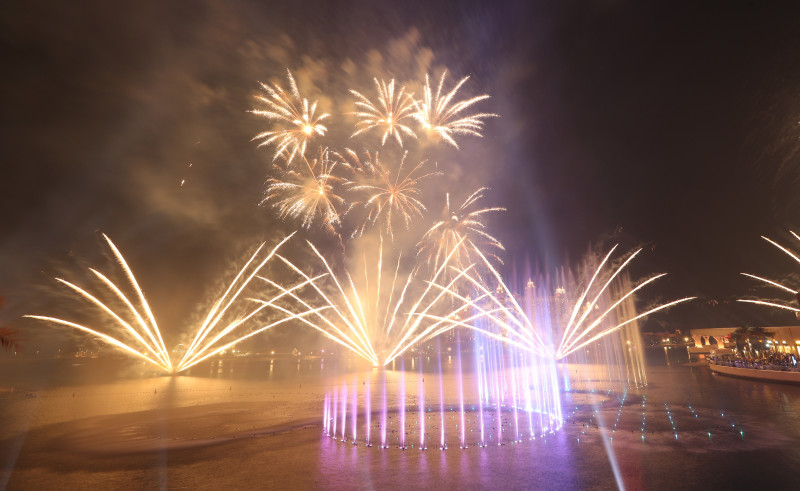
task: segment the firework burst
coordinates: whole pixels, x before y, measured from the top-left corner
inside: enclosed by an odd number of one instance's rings
[[[376,128],[383,131],[381,145],[385,144],[387,137],[392,136],[402,148],[403,144],[401,134],[416,139],[416,135],[411,128],[401,122],[414,116],[414,101],[410,94],[406,93],[403,86],[395,93],[395,82],[393,78],[388,84],[383,80],[374,79],[378,95],[378,102],[374,103],[360,93],[354,90],[349,91],[359,99],[355,103],[358,110],[355,114],[358,119],[357,125],[358,129],[352,136],[353,137]]]
[[[255,97],[265,105],[266,109],[254,109],[250,112],[282,125],[280,129],[266,131],[257,135],[252,140],[262,140],[258,147],[273,144],[277,147],[273,160],[283,155],[290,164],[296,156],[305,154],[307,143],[316,135],[323,136],[328,129],[320,123],[330,115],[326,114],[316,115],[317,101],[311,103],[305,98],[301,97],[291,72],[287,70],[290,89],[289,94],[277,84],[271,86],[261,83],[261,87],[267,93],[266,97],[262,95]]]
[[[759,281],[765,284],[796,296],[798,303],[800,303],[800,291],[799,291],[780,282],[771,280],[756,275],[745,273],[741,274],[745,276]],[[740,299],[739,302],[751,303],[773,307],[794,312],[800,318],[800,308],[795,307],[786,304],[773,301],[746,299]],[[789,256],[796,262],[800,263],[800,256],[799,254],[769,238],[762,236],[763,239]],[[800,242],[800,236],[794,232],[790,231],[791,235]]]
[[[495,207],[474,209],[477,202],[483,198],[483,193],[488,188],[480,188],[474,192],[456,209],[451,208],[450,195],[446,193],[446,203],[442,219],[429,228],[417,245],[419,258],[424,258],[425,263],[438,267],[443,259],[457,248],[458,254],[450,261],[453,266],[462,269],[475,262],[474,252],[479,244],[486,247],[486,254],[501,263],[499,257],[491,250],[504,250],[503,245],[497,239],[486,232],[483,216],[488,213],[506,210],[500,207]],[[465,246],[455,247],[463,242]]]
[[[422,170],[428,161],[422,161],[408,171],[404,172],[407,151],[400,160],[400,164],[394,172],[383,164],[376,153],[373,158],[364,161],[358,160],[358,166],[363,182],[353,184],[350,188],[350,192],[363,197],[354,202],[353,206],[362,205],[366,210],[366,218],[355,233],[361,235],[368,225],[378,225],[382,236],[394,239],[394,223],[400,222],[406,231],[415,217],[422,216],[426,208],[421,199],[422,195],[420,187],[421,181],[440,174],[436,172],[426,172]]]
[[[337,168],[350,167],[347,163],[338,161],[334,153],[323,147],[316,157],[309,162],[306,156],[301,156],[304,164],[281,171],[281,176],[269,178],[263,202],[267,202],[278,209],[281,220],[292,219],[300,221],[301,225],[308,229],[319,219],[321,226],[332,233],[336,233],[336,229],[340,223],[340,211],[347,203],[340,193],[348,181],[336,175]]]
[[[443,88],[446,75],[446,71],[442,74],[435,93],[431,87],[429,76],[426,74],[423,99],[415,102],[416,111],[414,116],[426,132],[435,133],[442,139],[457,149],[458,145],[453,137],[457,135],[471,135],[481,137],[484,124],[483,119],[498,116],[496,114],[484,113],[465,115],[464,112],[476,103],[489,98],[487,94],[459,101],[453,101],[459,90],[469,77],[462,78],[449,93],[443,94]]]
[[[378,158],[378,152],[365,151],[366,157],[362,162],[356,153],[346,148],[340,153],[324,150],[320,157],[309,162],[306,152],[310,137],[324,134],[326,129],[318,123],[329,115],[315,116],[316,105],[301,97],[293,77],[288,73],[290,91],[285,91],[278,85],[262,85],[267,94],[258,98],[267,108],[253,112],[290,127],[261,133],[255,138],[263,140],[259,146],[270,145],[276,147],[275,158],[283,155],[282,163],[274,165],[275,173],[268,179],[264,200],[277,208],[280,218],[298,220],[307,230],[316,222],[323,228],[338,235],[344,215],[354,210],[361,219],[355,218],[349,222],[355,224],[351,237],[361,236],[368,228],[377,227],[382,238],[394,240],[397,229],[409,230],[411,222],[427,212],[420,182],[440,172],[424,172],[427,160],[423,159],[415,166],[406,166],[407,153],[388,166]],[[379,77],[373,78],[378,98],[372,100],[360,92],[351,90],[356,99],[356,129],[351,137],[380,131],[381,146],[391,137],[402,147],[406,138],[417,136],[406,121],[415,119],[426,129],[458,149],[454,136],[461,134],[480,135],[484,119],[495,115],[486,113],[469,114],[469,107],[489,97],[485,95],[458,101],[458,92],[469,78],[462,79],[448,92],[444,92],[446,72],[442,76],[435,91],[431,87],[430,80],[426,77],[424,98],[418,101],[393,79],[388,81]],[[503,249],[498,241],[481,230],[480,220],[471,220],[484,212],[498,209],[489,209],[468,213],[469,217],[453,227],[472,227],[471,235],[480,235],[496,248]],[[448,243],[448,248],[458,241],[457,237]],[[448,253],[446,249],[437,259]]]

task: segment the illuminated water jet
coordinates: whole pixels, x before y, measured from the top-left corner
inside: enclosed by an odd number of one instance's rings
[[[454,298],[461,307],[457,314],[447,318],[425,311],[412,312],[413,316],[449,323],[431,332],[437,336],[434,375],[438,370],[438,401],[427,399],[436,392],[426,388],[420,379],[416,381],[416,404],[410,404],[407,391],[415,387],[414,381],[404,382],[416,372],[403,370],[404,358],[400,359],[397,405],[389,405],[383,398],[382,415],[394,413],[399,424],[396,438],[382,440],[382,447],[393,446],[407,448],[407,435],[420,434],[419,448],[427,448],[431,435],[438,435],[438,448],[501,445],[552,433],[563,425],[562,393],[580,380],[571,380],[565,369],[563,387],[559,373],[562,368],[589,362],[605,366],[607,382],[618,383],[621,389],[646,384],[637,320],[691,298],[684,298],[638,313],[633,303],[634,293],[664,275],[654,276],[634,286],[624,269],[639,252],[632,253],[616,268],[606,268],[614,248],[598,264],[589,261],[586,266],[587,276],[582,282],[559,280],[575,294],[562,287],[551,288],[549,281],[538,277],[539,288],[530,280],[522,294],[515,294],[481,253],[484,267],[493,273],[497,288],[491,289],[474,272],[474,268],[464,269],[452,267],[459,281],[466,280],[471,287],[471,295],[464,294],[451,283],[440,285],[433,279],[428,284]],[[452,387],[443,384],[441,335],[454,335],[457,362]],[[462,364],[462,354],[471,350],[474,358],[470,370]],[[405,417],[415,410],[421,415],[416,422]],[[424,418],[437,406],[440,418]],[[466,346],[461,343],[462,336],[469,336],[472,342]],[[596,351],[592,358],[584,356],[587,349]],[[458,429],[452,433],[445,431],[445,426]],[[421,366],[415,377],[424,377]],[[599,380],[593,379],[589,382],[596,386]]]

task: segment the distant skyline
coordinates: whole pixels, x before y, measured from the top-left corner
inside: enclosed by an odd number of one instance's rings
[[[399,78],[447,67],[454,77],[471,76],[469,90],[493,96],[481,107],[502,117],[488,121],[484,139],[464,138],[463,173],[450,179],[453,186],[489,185],[488,204],[509,208],[490,220],[490,230],[506,244],[505,272],[526,260],[549,267],[577,261],[590,244],[615,235],[626,248],[642,244],[648,249],[634,269],[636,274],[671,273],[662,286],[643,295],[664,298],[697,294],[701,300],[658,316],[647,328],[797,323],[793,316],[757,307],[728,304],[755,284],[739,275],[743,271],[774,277],[800,271],[800,266],[759,238],[763,234],[789,243],[785,231],[800,226],[800,36],[797,24],[800,4],[724,7],[712,2],[647,3],[630,1],[377,4],[373,2],[313,2],[274,6],[272,2],[181,3],[7,2],[0,7],[0,48],[7,67],[0,82],[2,92],[3,208],[0,241],[0,295],[7,300],[1,321],[30,326],[15,316],[51,308],[56,301],[49,278],[80,263],[103,264],[98,231],[111,235],[133,266],[162,324],[177,331],[235,262],[259,242],[294,229],[259,204],[272,154],[250,141],[265,123],[249,113],[259,82],[280,78],[288,67],[321,92],[345,92],[345,73],[352,73],[354,87],[371,83],[374,68]]]

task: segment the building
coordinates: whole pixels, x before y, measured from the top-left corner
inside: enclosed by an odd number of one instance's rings
[[[691,329],[691,336],[694,341],[695,345],[689,349],[691,353],[709,353],[713,350],[721,348],[735,348],[735,344],[731,342],[731,336],[739,327],[725,327],[723,328]],[[778,352],[783,353],[791,353],[800,356],[800,326],[777,326],[775,327],[765,327],[766,330],[775,333],[774,337],[765,343],[766,347],[773,349]]]

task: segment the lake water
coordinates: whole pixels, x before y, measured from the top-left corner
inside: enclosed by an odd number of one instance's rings
[[[706,366],[688,365],[685,349],[648,351],[648,387],[620,392],[578,390],[563,394],[565,426],[550,437],[499,446],[420,450],[381,449],[337,441],[320,434],[323,396],[336,384],[368,372],[355,364],[290,359],[230,359],[204,364],[179,377],[158,376],[141,365],[124,361],[80,359],[41,361],[3,360],[0,399],[3,423],[0,433],[0,459],[4,466],[0,484],[11,489],[183,488],[362,489],[403,488],[484,489],[713,489],[794,489],[800,487],[800,387],[750,381],[713,375]],[[436,384],[437,375],[424,372],[425,384]]]

